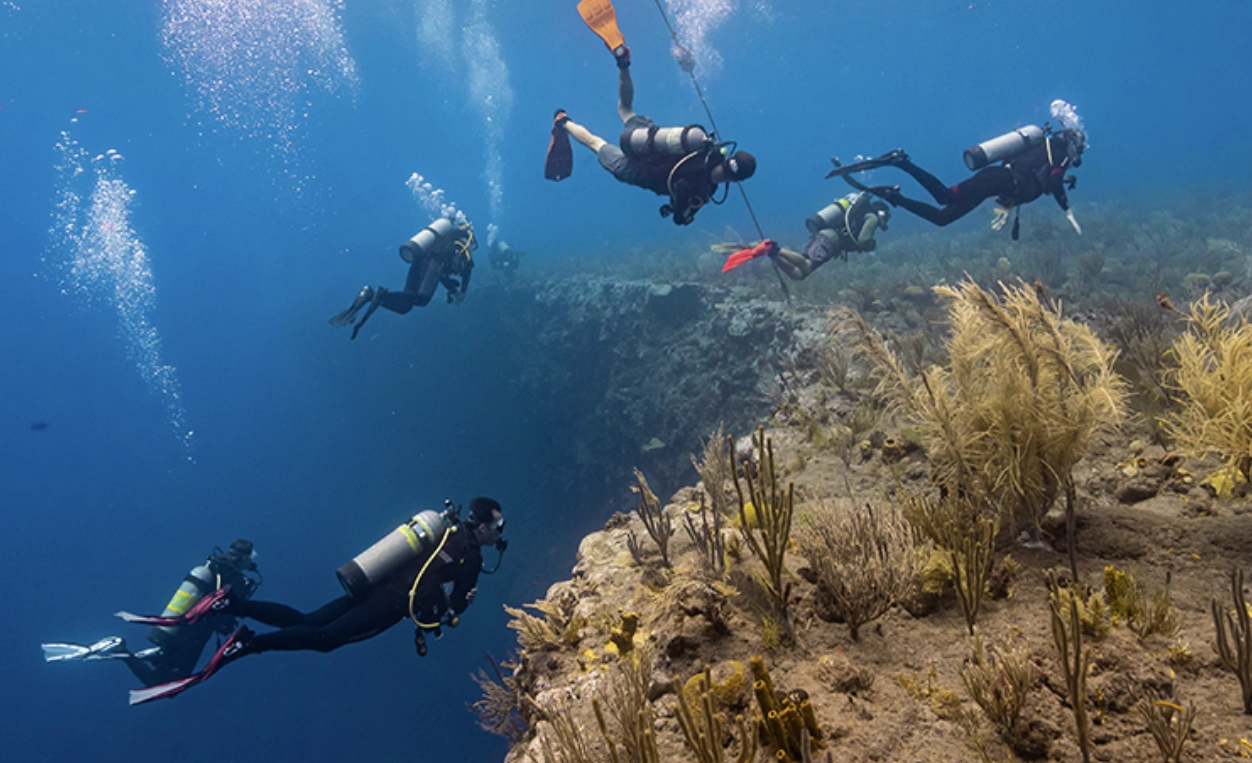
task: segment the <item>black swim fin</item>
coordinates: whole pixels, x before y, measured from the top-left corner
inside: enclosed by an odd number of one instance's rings
[[[335,327],[341,327],[349,325],[353,323],[359,310],[364,306],[372,301],[374,294],[370,286],[366,285],[361,289],[350,307],[330,318],[330,324]]]
[[[834,167],[825,177],[828,179],[832,177],[842,177],[851,174],[887,166],[893,166],[908,160],[908,154],[902,149],[897,149],[877,157],[868,159],[864,159],[845,165],[836,158],[830,159]]]
[[[550,143],[545,157],[544,178],[558,182],[572,175],[573,154],[568,133],[565,129],[564,124],[568,117],[563,110],[558,109],[554,117]]]

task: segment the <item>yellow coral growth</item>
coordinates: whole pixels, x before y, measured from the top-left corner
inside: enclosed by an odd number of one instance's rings
[[[781,696],[775,691],[770,674],[760,655],[750,658],[751,671],[754,677],[753,690],[763,718],[762,731],[764,741],[776,749],[775,759],[781,761],[795,761],[803,758],[803,732],[807,731],[812,741],[812,748],[821,750],[824,746],[824,736],[817,724],[816,716],[806,692],[799,690]]]
[[[695,707],[699,702],[701,695],[706,692],[711,695],[719,707],[733,706],[736,702],[740,693],[744,690],[747,684],[745,665],[739,661],[728,661],[732,673],[720,682],[712,680],[710,671],[707,686],[705,682],[705,673],[697,673],[690,678],[683,687],[688,703]]]
[[[1207,292],[1201,299],[1193,303],[1187,316],[1188,330],[1175,340],[1173,349],[1178,365],[1173,375],[1173,386],[1182,393],[1180,410],[1169,415],[1164,422],[1167,431],[1184,451],[1194,454],[1217,453],[1246,480],[1252,480],[1252,429],[1246,425],[1252,418],[1252,326],[1243,315],[1232,321],[1230,308],[1221,300],[1211,301]]]
[[[1084,456],[1094,436],[1116,424],[1123,417],[1124,384],[1113,369],[1114,353],[1085,325],[1061,318],[1059,305],[1044,303],[1030,285],[1001,285],[999,297],[968,281],[955,287],[941,286],[933,290],[946,301],[952,333],[946,343],[950,364],[913,374],[885,340],[856,313],[845,314],[847,325],[875,367],[880,393],[909,416],[935,467],[938,480],[950,493],[999,507],[1012,530],[1014,521],[1035,526],[1061,492],[1069,489],[1073,465]]]
[[[634,640],[640,616],[635,612],[625,612],[622,616],[620,625],[613,628],[609,636],[609,644],[606,649],[610,647],[620,655],[628,654],[634,647]]]

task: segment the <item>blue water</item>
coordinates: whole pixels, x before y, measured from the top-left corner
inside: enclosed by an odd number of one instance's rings
[[[540,169],[554,107],[613,140],[616,69],[569,2],[242,0],[146,2],[0,0],[0,281],[6,313],[0,381],[0,570],[6,583],[0,663],[6,758],[27,761],[105,761],[163,757],[182,761],[500,759],[505,743],[478,730],[463,706],[479,694],[467,675],[513,647],[501,604],[532,601],[571,566],[578,537],[606,517],[592,490],[561,489],[543,475],[559,451],[492,364],[489,348],[445,339],[480,294],[453,310],[440,299],[404,318],[380,312],[356,343],[325,323],[364,282],[399,285],[405,272],[395,247],[430,220],[404,182],[419,171],[486,232],[489,222],[538,264],[578,259],[595,268],[644,247],[691,257],[730,226],[747,239],[755,230],[737,198],[682,230],[657,217],[658,197],[617,184],[577,145],[574,177],[558,185],[543,180]],[[1166,205],[1173,194],[1248,189],[1252,104],[1240,88],[1252,66],[1247,44],[1252,7],[1242,2],[1001,2],[677,0],[668,4],[700,57],[702,83],[721,130],[759,158],[758,175],[746,185],[766,235],[797,240],[802,219],[843,191],[824,179],[828,158],[903,148],[950,183],[963,177],[960,149],[1023,123],[1042,122],[1054,97],[1077,104],[1091,136],[1074,203]],[[212,547],[242,535],[256,542],[266,580],[260,596],[312,608],[338,593],[332,570],[417,508],[484,494],[503,502],[513,543],[501,577],[485,579],[463,626],[416,658],[407,625],[332,654],[272,654],[248,659],[175,701],[129,709],[130,676],[119,664],[44,665],[37,644],[50,639],[89,640],[120,632],[139,647],[144,634],[109,617],[115,609],[158,610],[182,575]],[[668,56],[669,36],[652,0],[620,0],[619,21],[633,49],[638,111],[667,124],[707,121],[689,82]],[[115,194],[99,196],[97,238],[82,234],[99,182]],[[57,229],[59,201],[77,223],[70,237]],[[57,146],[82,150],[75,165],[66,170]],[[899,232],[925,229],[899,215]],[[74,258],[98,270],[69,272]],[[171,12],[191,20],[171,29]]]

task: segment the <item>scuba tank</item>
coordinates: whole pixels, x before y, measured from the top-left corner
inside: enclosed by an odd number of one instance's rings
[[[206,561],[190,571],[160,615],[164,617],[182,616],[198,602],[203,596],[217,589],[217,576],[211,567],[210,560]],[[149,631],[148,640],[158,646],[165,646],[178,631],[179,626],[155,626]]]
[[[660,153],[676,155],[685,155],[702,150],[712,144],[712,139],[700,125],[691,125],[684,127],[660,128],[655,125],[622,131],[619,142],[621,150],[627,155],[636,155],[650,153]]]
[[[379,583],[415,559],[429,555],[440,545],[446,534],[452,530],[455,517],[453,510],[442,512],[426,510],[417,514],[337,570],[336,574],[347,593],[355,599],[362,599]]]
[[[1032,147],[1040,144],[1046,137],[1043,129],[1034,125],[1027,125],[964,150],[964,162],[971,171],[983,168],[990,164],[1014,157]]]
[[[400,246],[399,251],[401,258],[406,262],[412,264],[424,254],[428,254],[448,239],[456,230],[456,226],[449,218],[439,218],[415,235],[409,240]]]
[[[845,230],[846,213],[859,198],[860,193],[851,193],[834,201],[815,214],[806,219],[805,226],[812,235],[823,229]]]

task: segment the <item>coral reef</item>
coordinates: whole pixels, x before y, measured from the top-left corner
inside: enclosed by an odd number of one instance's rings
[[[1124,435],[1110,432],[1114,415],[1083,429],[1084,394],[1114,372],[1111,353],[1094,332],[1111,326],[1119,315],[1095,296],[1062,319],[1038,293],[1007,294],[1024,286],[985,294],[1009,320],[1030,316],[1021,331],[1039,363],[1033,390],[1029,368],[994,412],[999,429],[975,406],[971,420],[951,420],[974,438],[997,443],[1001,465],[1016,456],[1038,458],[1035,438],[1071,427],[1068,451],[1044,467],[957,467],[950,451],[904,404],[886,408],[867,391],[868,367],[859,361],[789,348],[761,378],[771,380],[773,414],[729,474],[713,477],[702,468],[730,461],[725,438],[715,435],[716,455],[694,433],[743,419],[729,403],[678,436],[659,429],[631,441],[621,454],[650,472],[662,457],[694,486],[657,492],[657,514],[686,529],[669,538],[669,567],[663,570],[650,543],[644,565],[631,564],[627,538],[648,532],[637,515],[621,516],[584,540],[571,578],[550,590],[551,615],[542,610],[519,639],[527,638],[499,705],[528,724],[513,761],[676,760],[737,759],[749,740],[763,743],[756,760],[775,752],[750,694],[737,681],[751,655],[766,655],[773,683],[806,693],[826,750],[851,763],[885,760],[1211,760],[1252,750],[1245,724],[1235,713],[1219,644],[1221,628],[1233,663],[1239,666],[1239,601],[1207,607],[1218,572],[1252,562],[1251,501],[1237,488],[1219,503],[1200,484],[1212,463],[1164,451],[1148,420],[1131,420]],[[846,618],[815,572],[832,554],[803,547],[806,517],[819,502],[853,514],[870,499],[876,516],[889,500],[897,496],[910,527],[935,550],[916,550],[913,585],[924,562],[932,590],[890,606],[853,640]],[[952,295],[851,283],[866,327],[878,333],[918,395],[930,395],[943,375],[957,376],[950,342],[916,334],[947,316],[954,335],[959,332]],[[1170,261],[1127,280],[1124,250],[1102,243],[1048,257],[988,247],[960,252],[936,239],[935,255],[974,271],[1004,255],[1014,275],[1036,267],[1065,273],[1088,294],[1097,278],[1128,297],[1126,284],[1180,278],[1199,269]],[[646,649],[655,661],[641,691],[648,709],[626,713],[641,740],[631,753],[610,692],[620,670]],[[776,554],[759,556],[751,543],[771,521],[769,499],[758,499],[748,482],[775,484],[770,494],[793,500],[794,534],[774,532]],[[1148,226],[1126,223],[1127,240],[1161,255],[1192,227],[1166,215]],[[1077,392],[1055,429],[1035,420],[1033,405],[1055,399],[1051,386]],[[610,646],[622,612],[639,613],[630,651]],[[1082,356],[1087,342],[1101,345],[1102,363],[1073,362],[1066,377],[1056,348]],[[984,337],[988,352],[974,366],[1027,360]],[[1013,480],[1036,483],[1052,464],[1069,471],[1035,494],[1013,487]],[[1082,531],[1066,575],[1044,584],[1046,570],[1065,565],[1063,545]],[[1218,248],[1206,273],[1235,272],[1233,250]],[[565,753],[557,740],[561,723],[581,737],[582,753]],[[807,729],[785,754],[798,761],[813,757]],[[1119,409],[1126,390],[1113,378],[1103,412]],[[814,336],[827,337],[819,314],[800,308],[788,320],[817,321]],[[1049,491],[1068,516],[1026,502]],[[1166,581],[1163,591],[1142,591],[1128,570],[1143,580]],[[935,281],[924,265],[909,272],[913,284]],[[641,453],[638,445],[654,436],[670,445]],[[676,457],[673,443],[684,443],[703,458]],[[1121,501],[1127,485],[1142,482],[1134,503]],[[977,622],[978,645],[959,638]],[[770,584],[769,560],[779,560],[777,585]],[[951,411],[962,401],[935,393]],[[1233,292],[1240,282],[1208,277]],[[1013,523],[1036,532],[1018,539]],[[1079,287],[1050,285],[1072,297]],[[717,494],[727,501],[724,513],[714,508]],[[1177,639],[1151,638],[1178,628]]]

